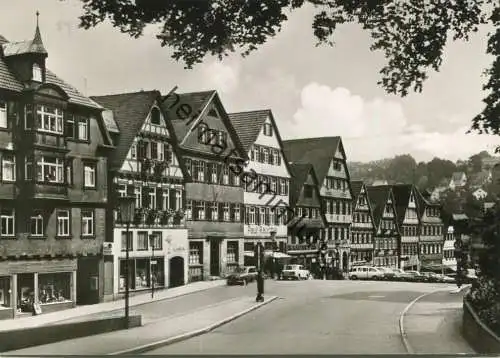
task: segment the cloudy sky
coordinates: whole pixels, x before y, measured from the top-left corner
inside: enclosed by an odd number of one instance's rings
[[[385,93],[376,83],[384,61],[382,54],[369,51],[370,37],[354,24],[341,27],[336,35],[336,45],[332,47],[316,47],[311,28],[313,9],[308,7],[295,12],[278,35],[245,60],[236,54],[228,57],[222,62],[209,58],[192,70],[183,70],[183,64],[171,60],[169,48],[161,48],[154,36],[156,28],[149,28],[141,39],[132,39],[107,24],[88,30],[78,29],[78,16],[81,12],[81,2],[77,0],[17,0],[3,2],[0,6],[0,33],[11,41],[31,39],[34,32],[36,10],[40,11],[40,26],[44,43],[49,52],[48,66],[61,77],[88,95],[99,95],[131,91],[155,89],[165,92],[178,85],[178,92],[217,89],[228,112],[272,108],[283,138],[339,135],[343,138],[349,160],[366,161],[410,153],[418,160],[429,160],[436,156],[455,160],[465,158],[482,150],[492,150],[496,144],[500,144],[500,138],[481,135],[465,135],[473,116],[483,109],[482,72],[491,62],[491,58],[485,55],[486,30],[477,34],[469,43],[449,43],[441,71],[430,75],[422,94],[412,94],[403,99]]]

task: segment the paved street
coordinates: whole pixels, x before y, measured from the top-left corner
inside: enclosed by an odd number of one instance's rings
[[[277,294],[282,298],[233,322],[204,335],[182,342],[151,351],[146,354],[375,354],[407,353],[402,342],[398,324],[400,314],[412,300],[424,293],[449,286],[440,284],[360,282],[346,281],[314,281],[297,282],[276,282],[271,285],[273,294]]]
[[[427,304],[439,302],[450,307],[458,303],[462,295],[452,295],[448,292],[453,285],[412,283],[354,281],[327,281],[317,280],[284,282],[267,280],[265,297],[278,296],[277,300],[208,333],[177,343],[152,350],[144,354],[374,354],[407,354],[399,329],[399,318],[406,306],[416,298],[425,293],[430,293],[438,289],[447,289],[446,293],[431,294],[428,300],[408,311],[408,328],[409,340],[418,347],[418,352],[427,352],[422,345],[428,345],[433,353],[440,344],[449,346],[445,352],[454,353],[470,352],[463,349],[463,342],[459,334],[448,334],[449,328],[420,322],[417,326],[427,331],[439,328],[437,333],[424,336],[415,331],[415,321],[410,320]],[[255,292],[255,283],[247,286],[219,287],[182,297],[142,305],[134,308],[134,312],[144,314],[145,326],[141,328],[66,341],[7,353],[20,355],[53,354],[107,354],[165,339],[188,331],[195,321],[202,320],[197,330],[251,305]],[[140,335],[145,335],[148,342]],[[443,329],[448,331],[441,335]]]

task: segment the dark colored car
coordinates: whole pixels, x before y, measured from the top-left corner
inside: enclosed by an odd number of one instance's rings
[[[442,282],[442,278],[438,274],[431,272],[424,272],[420,274],[423,276],[423,279],[425,282],[434,283]]]
[[[406,271],[407,276],[406,279],[407,281],[412,282],[425,282],[426,280],[425,276],[423,276],[420,272],[416,271]]]
[[[245,285],[251,282],[256,280],[257,276],[257,269],[253,266],[248,266],[244,267],[238,267],[235,271],[228,275],[226,279],[227,285]]]

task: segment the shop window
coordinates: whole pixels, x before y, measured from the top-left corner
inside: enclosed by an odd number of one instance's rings
[[[120,260],[119,263],[120,280],[119,281],[119,288],[120,292],[125,290],[126,273],[127,269],[126,264],[126,260]],[[135,269],[134,260],[130,258],[129,263],[129,268],[128,272],[129,280],[129,288],[133,290],[134,288],[135,290],[135,280],[133,279],[135,276]]]
[[[150,287],[150,260],[148,259],[136,259],[135,261],[136,265],[135,276],[135,288],[137,289],[146,288]]]
[[[17,291],[17,295],[18,309],[22,312],[33,312],[34,294],[34,273],[28,273],[26,274],[18,274]]]
[[[203,243],[201,242],[190,242],[189,245],[189,264],[192,265],[199,265],[203,264]]]
[[[227,258],[227,263],[238,263],[238,245],[239,245],[238,241],[228,241],[227,244],[227,253],[226,260]]]
[[[66,302],[71,301],[71,273],[68,272],[64,273],[39,274],[38,280],[39,298],[40,303],[45,304],[61,302]]]

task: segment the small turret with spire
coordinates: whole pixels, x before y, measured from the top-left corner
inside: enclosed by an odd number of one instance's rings
[[[45,81],[46,68],[45,63],[48,53],[44,46],[39,26],[39,11],[36,11],[36,27],[34,36],[32,40],[20,42],[8,42],[3,45],[4,58],[11,69],[22,82],[32,82],[39,83]]]

